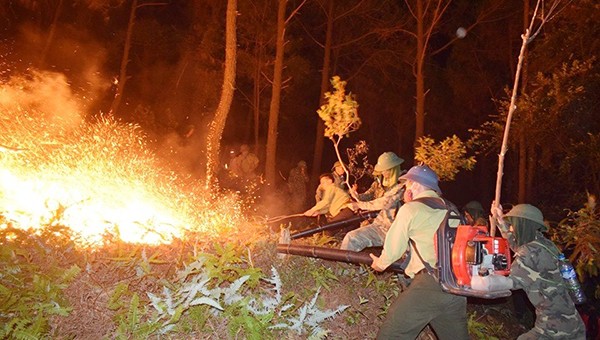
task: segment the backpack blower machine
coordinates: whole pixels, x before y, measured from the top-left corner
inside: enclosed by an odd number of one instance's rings
[[[444,291],[458,295],[487,299],[493,299],[512,295],[510,290],[488,292],[471,289],[470,284],[472,275],[484,276],[489,274],[506,275],[510,274],[511,257],[510,250],[507,240],[501,237],[490,236],[488,226],[473,226],[465,224],[460,214],[454,205],[447,201],[435,200],[426,200],[420,202],[436,209],[447,209],[448,212],[435,235],[438,261],[434,268],[434,273]],[[361,252],[287,243],[280,243],[277,247],[277,253],[296,255],[350,263],[371,265],[372,261],[368,252]],[[399,260],[391,265],[388,269],[402,274],[407,264],[407,260]],[[456,227],[451,227],[448,220],[458,219],[462,222]],[[314,230],[332,229],[326,225]],[[314,234],[310,231],[305,231],[301,236]],[[340,228],[345,225],[339,222],[335,226]]]

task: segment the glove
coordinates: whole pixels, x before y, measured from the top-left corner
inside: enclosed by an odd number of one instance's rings
[[[513,281],[507,277],[499,275],[493,275],[483,276],[473,275],[471,278],[471,288],[474,290],[491,292],[492,291],[498,291],[509,290],[513,288]]]

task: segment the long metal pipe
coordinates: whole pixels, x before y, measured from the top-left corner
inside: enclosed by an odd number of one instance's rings
[[[351,218],[344,220],[338,221],[320,226],[315,228],[302,231],[291,234],[290,237],[291,239],[295,239],[304,237],[309,236],[322,231],[340,229],[350,224],[364,220],[370,218],[375,218],[380,211],[368,211],[370,212],[361,213]]]
[[[304,256],[323,259],[356,264],[363,264],[372,265],[372,260],[367,252],[359,252],[323,247],[310,246],[306,245],[284,244],[277,244],[277,251],[279,253]],[[403,274],[405,265],[400,260],[391,264],[387,269]],[[380,255],[380,250],[371,252],[376,255]]]

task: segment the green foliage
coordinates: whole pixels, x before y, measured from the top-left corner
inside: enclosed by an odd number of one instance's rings
[[[600,213],[595,196],[588,194],[588,200],[584,207],[577,211],[569,211],[567,218],[561,221],[557,227],[551,229],[552,237],[554,241],[570,252],[569,260],[573,263],[580,278],[598,276],[600,267]],[[596,289],[596,298],[600,298],[600,285]]]
[[[160,328],[160,324],[156,322],[145,322],[144,319],[147,313],[147,308],[144,306],[140,306],[140,299],[137,293],[133,293],[133,294],[127,305],[126,309],[121,310],[121,313],[117,313],[115,317],[118,325],[115,335],[115,338],[120,339],[147,339],[149,335],[153,334]]]
[[[419,138],[418,142],[419,144],[415,151],[415,160],[424,163],[433,169],[439,177],[441,181],[449,181],[454,180],[456,175],[461,169],[472,170],[476,162],[475,156],[467,157],[467,145],[461,141],[461,139],[455,135],[453,135],[436,144],[434,139],[426,136]]]
[[[502,324],[494,324],[490,322],[490,318],[488,318],[487,323],[481,322],[481,317],[477,319],[477,314],[478,313],[474,312],[468,315],[468,330],[470,335],[476,337],[477,339],[494,340],[506,338],[506,335]]]
[[[339,140],[344,136],[348,136],[350,132],[356,131],[360,127],[361,121],[358,115],[358,104],[351,93],[347,94],[345,88],[346,82],[341,80],[339,76],[335,76],[331,79],[331,83],[334,88],[334,92],[325,92],[325,98],[328,102],[321,106],[317,112],[320,118],[324,121],[325,127],[324,136],[333,140],[337,137]]]
[[[31,339],[40,339],[49,331],[49,318],[54,315],[61,316],[67,316],[72,311],[62,293],[67,286],[80,272],[80,268],[74,264],[70,265],[66,270],[64,266],[49,261],[57,254],[53,252],[53,245],[46,243],[46,239],[40,238],[31,231],[25,232],[8,227],[0,229],[0,267],[2,271],[0,275],[0,325],[0,338]],[[51,230],[58,236],[65,236],[60,234],[61,228]],[[59,237],[55,237],[60,245],[69,241],[59,241]],[[41,261],[48,261],[42,268]]]
[[[315,269],[311,271],[311,275],[315,280],[315,287],[322,287],[329,291],[330,287],[329,282],[334,281],[339,281],[337,276],[332,272],[331,268],[318,264]]]

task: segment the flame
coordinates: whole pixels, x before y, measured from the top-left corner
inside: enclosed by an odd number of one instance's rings
[[[34,230],[52,225],[62,225],[71,228],[86,244],[101,244],[107,235],[115,236],[125,242],[153,244],[168,243],[175,238],[182,238],[189,232],[218,233],[242,223],[241,210],[235,197],[217,197],[206,192],[198,182],[169,170],[146,144],[146,139],[137,125],[120,123],[111,117],[103,117],[91,122],[82,122],[77,126],[62,123],[60,116],[39,111],[39,105],[34,108],[23,106],[6,98],[5,88],[0,87],[0,215],[0,228],[10,226]]]

